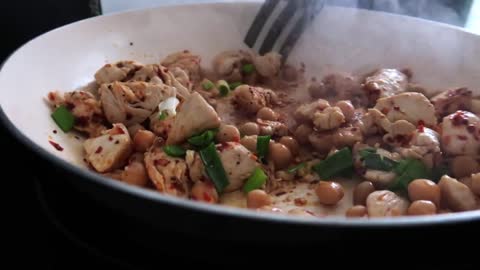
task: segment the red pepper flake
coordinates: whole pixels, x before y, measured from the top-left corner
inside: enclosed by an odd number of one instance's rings
[[[389,110],[388,108],[382,108],[381,112],[384,114],[388,114]]]
[[[209,202],[213,201],[212,200],[212,198],[206,191],[205,193],[204,191],[203,196],[204,201]]]
[[[463,141],[467,140],[467,136],[463,135],[457,135],[457,137],[459,140],[463,140]]]
[[[86,158],[83,158],[83,160],[85,163],[89,163],[88,162]]]
[[[225,150],[233,147],[233,145],[231,145],[231,144],[227,142],[228,143],[221,143],[221,145],[217,147],[217,150],[221,152]]]
[[[314,216],[316,215],[312,212],[308,210],[305,210],[305,212],[313,216]]]
[[[116,139],[115,144],[119,144],[119,140],[117,140]]]
[[[397,106],[394,106],[394,110],[399,111],[401,109]]]
[[[64,148],[62,147],[57,143],[49,140],[49,142],[55,149],[59,151],[63,151]]]
[[[424,129],[425,125],[423,120],[419,120],[418,123],[418,128],[417,126],[418,131],[423,133],[424,131]]]
[[[108,138],[109,141],[112,141],[113,139],[112,135],[111,137],[110,135]]]
[[[56,134],[57,134],[57,130],[53,130],[53,133]]]
[[[452,118],[452,124],[456,126],[463,125],[468,125],[468,119],[467,119],[462,111],[457,111]]]
[[[54,101],[55,100],[55,96],[53,92],[51,92],[48,94],[48,98],[50,101]]]
[[[102,148],[104,147],[100,146],[96,149],[95,154],[102,153],[100,152],[104,149]]]
[[[296,206],[303,206],[307,204],[307,203],[306,199],[302,198],[297,198],[293,200],[295,201],[294,202]]]

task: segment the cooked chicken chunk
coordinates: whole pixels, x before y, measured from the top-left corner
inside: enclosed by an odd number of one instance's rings
[[[435,160],[433,160],[436,156],[441,155],[440,143],[439,138],[439,134],[435,131],[431,129],[427,128],[420,129],[422,130],[417,130],[413,133],[412,137],[408,143],[408,146],[395,148],[395,151],[402,155],[403,157],[408,158],[412,158],[421,160],[431,168],[434,164]]]
[[[380,69],[371,76],[366,78],[364,84],[363,89],[366,93],[371,104],[375,104],[378,98],[389,97],[403,92],[406,90],[408,83],[408,79],[407,75],[396,69]]]
[[[281,67],[281,55],[277,53],[274,52],[270,52],[262,56],[257,56],[253,58],[253,63],[257,72],[261,75],[265,77],[272,77],[276,76],[279,72]]]
[[[442,92],[435,96],[430,99],[435,108],[435,111],[438,117],[443,117],[447,115],[455,112],[458,110],[465,110],[470,111],[472,104],[472,92],[466,88],[455,88],[457,89],[452,89]]]
[[[339,149],[348,146],[353,146],[357,142],[361,141],[363,138],[361,131],[355,127],[345,127],[332,131],[313,131],[308,134],[307,137],[311,145],[318,151],[322,153],[327,153],[333,148]]]
[[[378,191],[375,191],[369,194],[366,201],[367,209],[369,217],[378,217],[397,216],[406,215],[409,204],[408,201],[400,197],[394,193],[390,191],[386,190],[382,190]]]
[[[187,165],[184,159],[171,157],[166,154],[161,147],[157,146],[150,151],[145,153],[145,164],[149,178],[150,178],[158,191],[180,197],[186,197],[189,195],[190,185],[188,175],[188,170]]]
[[[437,119],[436,119],[434,106],[430,102],[423,94],[409,92],[378,99],[375,108],[386,115],[389,120],[393,122],[399,120],[406,120],[415,125],[422,123],[427,126],[433,126],[437,124]]]
[[[238,107],[243,111],[247,112],[245,113],[256,114],[262,107],[270,107],[276,103],[278,98],[276,94],[272,90],[259,87],[255,87],[247,85],[241,85],[235,89],[233,98]]]
[[[89,92],[83,91],[66,92],[63,96],[57,92],[50,92],[48,95],[48,101],[55,107],[62,105],[69,109],[75,118],[75,123],[74,128],[79,131],[87,133],[91,137],[99,136],[106,128],[102,123],[104,118],[101,106],[99,101],[95,99],[94,95]]]
[[[225,192],[230,192],[238,189],[242,187],[244,183],[253,172],[255,168],[260,165],[256,162],[256,157],[247,149],[239,143],[233,142],[228,142],[228,143],[220,145],[217,148],[221,160],[224,168],[227,174],[229,181],[229,185],[225,188]]]
[[[336,107],[328,107],[322,111],[318,111],[314,113],[313,118],[313,123],[316,128],[320,130],[330,130],[335,129],[339,127],[344,123],[345,123],[345,117],[342,112],[340,108]]]
[[[298,123],[311,123],[313,117],[316,112],[321,112],[330,106],[329,102],[323,99],[319,99],[315,101],[310,103],[299,106],[296,110],[293,115],[295,119]]]
[[[187,50],[182,51],[178,52],[168,55],[160,64],[171,70],[176,70],[174,69],[181,68],[179,69],[185,71],[190,79],[195,82],[199,81],[201,79],[202,75],[200,63],[201,63],[201,57],[198,55],[196,55]]]
[[[242,51],[225,51],[216,56],[213,61],[213,67],[215,72],[218,76],[226,79],[227,81],[232,82],[243,81],[242,66],[247,63],[252,63],[253,60],[251,55],[249,53]]]
[[[95,170],[101,173],[104,173],[121,167],[128,158],[132,151],[132,143],[127,128],[122,124],[114,124],[112,129],[105,131],[101,136],[88,139],[84,142],[84,148],[87,160]]]
[[[200,181],[205,181],[207,178],[204,167],[203,163],[200,156],[197,152],[190,150],[189,149],[186,153],[186,157],[185,157],[188,168],[189,174],[191,181],[195,182]]]
[[[176,116],[172,127],[168,135],[167,144],[175,144],[180,143],[192,136],[208,129],[218,128],[220,125],[220,119],[216,112],[211,105],[209,105],[201,95],[196,92],[194,92],[181,106]]]
[[[111,83],[117,81],[123,81],[134,75],[134,73],[142,67],[142,64],[134,61],[120,61],[114,64],[106,64],[99,70],[95,74],[95,78],[96,82],[100,85],[106,83]]]
[[[442,131],[441,136],[441,141],[444,151],[449,155],[468,155],[475,156],[479,154],[480,140],[480,118],[470,112],[462,111],[458,111],[445,117],[444,116],[441,126]]]
[[[107,119],[110,123],[123,123],[129,126],[137,123],[141,123],[149,117],[161,102],[167,98],[175,95],[175,89],[166,85],[152,84],[144,82],[129,82],[125,83],[117,82],[113,82],[115,83],[102,85],[99,90],[100,97],[105,115]]]

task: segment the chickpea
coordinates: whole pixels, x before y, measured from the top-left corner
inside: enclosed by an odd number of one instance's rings
[[[278,114],[270,108],[268,107],[264,107],[258,111],[256,117],[262,119],[262,120],[277,121],[278,119]]]
[[[308,87],[308,91],[311,97],[314,98],[321,98],[326,96],[327,95],[327,91],[325,85],[323,84],[324,83],[319,81],[315,81]]]
[[[273,135],[274,131],[273,127],[269,126],[261,126],[260,129],[260,135]]]
[[[203,201],[203,202],[212,203],[212,204],[218,202],[218,194],[215,188],[211,182],[205,182],[197,181],[193,186],[191,191],[191,195],[194,200]]]
[[[356,205],[350,208],[346,211],[346,216],[349,217],[362,217],[367,216],[367,208],[363,205]]]
[[[146,186],[148,182],[148,178],[147,173],[145,167],[142,162],[136,162],[136,161],[126,166],[121,176],[122,181],[126,182],[126,183],[138,186]]]
[[[408,194],[411,201],[423,200],[427,200],[433,202],[438,207],[440,203],[440,194],[441,194],[439,186],[432,181],[425,179],[417,179],[413,181],[408,185]]]
[[[338,203],[343,197],[344,196],[344,192],[343,187],[339,184],[335,182],[327,181],[320,181],[317,186],[315,190],[316,194],[318,197],[321,204],[328,205],[334,205]]]
[[[480,173],[475,173],[477,174],[473,174],[471,178],[472,178],[471,183],[471,188],[472,192],[476,194],[478,196],[480,196]]]
[[[142,125],[138,124],[134,124],[132,125],[127,128],[130,136],[132,138],[134,138],[135,134],[140,130],[145,130],[145,129]]]
[[[295,131],[294,134],[295,139],[300,143],[302,144],[306,144],[309,143],[309,135],[313,132],[313,128],[310,126],[305,124],[301,124],[303,125],[298,126]]]
[[[299,146],[297,142],[293,137],[289,136],[284,136],[280,138],[279,143],[280,143],[286,146],[295,157],[298,154],[299,150]]]
[[[407,211],[408,216],[409,215],[432,215],[436,214],[437,210],[437,209],[436,205],[432,202],[427,200],[417,200],[412,203],[409,207]]]
[[[352,101],[344,100],[343,100],[336,103],[335,106],[339,107],[345,117],[345,120],[348,122],[352,120],[354,118],[355,114],[355,109],[351,102]]]
[[[478,163],[473,157],[467,156],[457,156],[452,160],[451,165],[451,171],[454,177],[456,178],[460,178],[464,177],[469,176],[473,173],[480,171],[480,167]]]
[[[269,158],[274,162],[276,170],[285,168],[291,163],[293,159],[292,155],[290,151],[285,145],[278,143],[271,143],[269,147]]]
[[[231,125],[221,125],[218,132],[216,136],[216,141],[220,143],[229,142],[236,142],[240,141],[240,133],[239,131],[235,126]]]
[[[251,135],[253,136],[246,136],[241,139],[240,142],[243,146],[247,148],[250,152],[254,152],[256,151],[257,137],[256,135]]]
[[[135,150],[140,152],[144,152],[148,150],[153,144],[155,139],[155,134],[152,132],[148,130],[138,130],[133,139],[133,142]]]
[[[369,181],[363,181],[356,186],[353,192],[353,204],[356,205],[361,205],[365,206],[366,204],[366,200],[369,194],[375,191],[375,189],[373,183]]]
[[[272,200],[270,196],[265,191],[258,189],[257,190],[253,190],[248,193],[247,196],[247,207],[250,208],[255,209],[264,207],[272,204]]]
[[[258,135],[260,134],[260,130],[259,125],[253,122],[248,122],[240,126],[239,130],[240,132],[243,136]]]

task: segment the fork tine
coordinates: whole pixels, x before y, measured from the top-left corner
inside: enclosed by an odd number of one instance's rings
[[[287,24],[298,10],[296,7],[298,2],[296,1],[287,1],[289,2],[274,22],[271,27],[259,50],[259,53],[262,55],[266,53],[271,51],[277,39]]]
[[[290,32],[279,52],[285,62],[288,57],[295,44],[307,26],[312,22],[315,17],[323,8],[325,4],[325,0],[309,0],[306,5],[302,10],[302,18],[298,21]]]
[[[280,0],[266,0],[257,14],[244,40],[245,43],[251,48],[253,48],[260,33],[266,22],[270,16],[272,11],[273,11]]]

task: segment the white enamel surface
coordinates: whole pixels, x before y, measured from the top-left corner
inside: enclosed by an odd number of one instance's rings
[[[28,43],[13,54],[4,65],[0,73],[0,103],[5,113],[18,129],[37,144],[53,154],[84,167],[81,144],[72,134],[65,136],[50,119],[50,111],[43,99],[50,90],[70,91],[92,81],[94,72],[105,63],[125,59],[135,60],[145,63],[158,62],[168,54],[179,50],[188,49],[202,56],[202,65],[210,67],[212,57],[221,50],[246,48],[242,40],[259,6],[254,3],[237,3],[168,7],[130,12],[94,18],[58,29],[41,36]],[[305,63],[308,75],[320,76],[331,71],[349,71],[359,75],[378,67],[408,67],[412,69],[415,81],[433,89],[464,85],[475,91],[480,88],[478,57],[480,53],[480,37],[456,28],[431,22],[381,13],[340,8],[326,8],[305,33],[290,57],[292,63]],[[56,151],[48,142],[49,136],[65,148],[62,152]],[[53,134],[55,128],[59,133]]]

